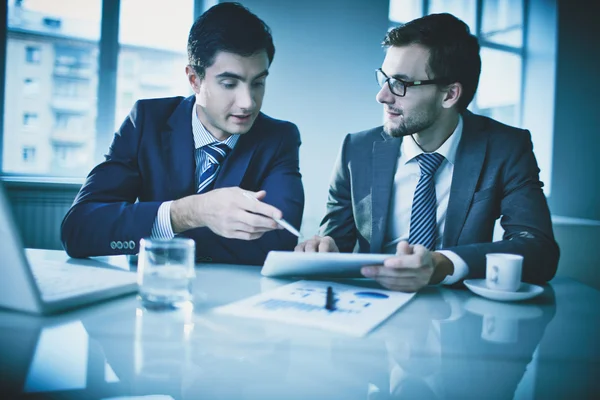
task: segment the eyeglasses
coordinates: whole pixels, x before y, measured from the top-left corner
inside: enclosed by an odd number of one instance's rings
[[[448,79],[443,78],[428,80],[421,80],[410,82],[404,81],[400,79],[392,77],[388,77],[380,68],[375,71],[376,73],[376,79],[379,86],[382,87],[387,82],[390,90],[395,96],[405,97],[407,87],[416,86],[428,85],[435,84],[445,84],[450,83]]]

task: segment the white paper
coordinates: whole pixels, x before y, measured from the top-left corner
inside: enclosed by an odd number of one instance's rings
[[[405,293],[374,289],[329,282],[302,280],[214,309],[214,312],[245,317],[260,318],[320,328],[356,336],[363,336],[373,329],[390,316],[413,297],[415,293]],[[325,308],[326,293],[328,285],[332,287],[336,301],[335,310],[330,311]]]

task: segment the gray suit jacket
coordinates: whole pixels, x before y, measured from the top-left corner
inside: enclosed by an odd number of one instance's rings
[[[463,115],[463,134],[457,152],[442,244],[442,248],[457,253],[469,266],[469,278],[483,278],[485,274],[485,254],[493,252],[520,254],[524,256],[523,280],[540,283],[550,280],[555,275],[559,256],[559,249],[554,239],[549,211],[539,178],[539,170],[532,148],[530,133],[466,111]],[[346,136],[336,163],[330,187],[326,214],[321,223],[321,235],[331,235],[342,252],[382,253],[395,171],[402,139],[389,137],[380,127]],[[491,243],[495,221],[500,217],[505,233],[502,241]]]

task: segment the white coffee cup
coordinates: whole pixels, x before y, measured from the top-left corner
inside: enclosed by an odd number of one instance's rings
[[[513,292],[519,290],[521,283],[523,257],[521,255],[498,253],[486,254],[486,284],[489,289],[496,290]]]

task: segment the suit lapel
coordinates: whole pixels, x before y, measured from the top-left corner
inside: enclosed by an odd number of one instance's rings
[[[161,134],[161,138],[167,184],[171,195],[176,198],[195,192],[194,176],[195,172],[194,143],[191,120],[192,114],[192,108],[194,104],[194,97],[192,96],[182,101],[172,114],[168,121],[168,127]]]
[[[443,248],[455,246],[464,225],[469,208],[484,164],[487,145],[487,137],[480,120],[468,111],[463,114],[463,128],[462,137],[457,150],[456,161],[454,168],[443,238]]]
[[[372,200],[372,219],[371,246],[370,251],[373,253],[381,253],[386,227],[391,194],[401,141],[401,138],[391,138],[381,130],[381,139],[376,140],[373,144],[372,157],[372,190],[371,194]]]

